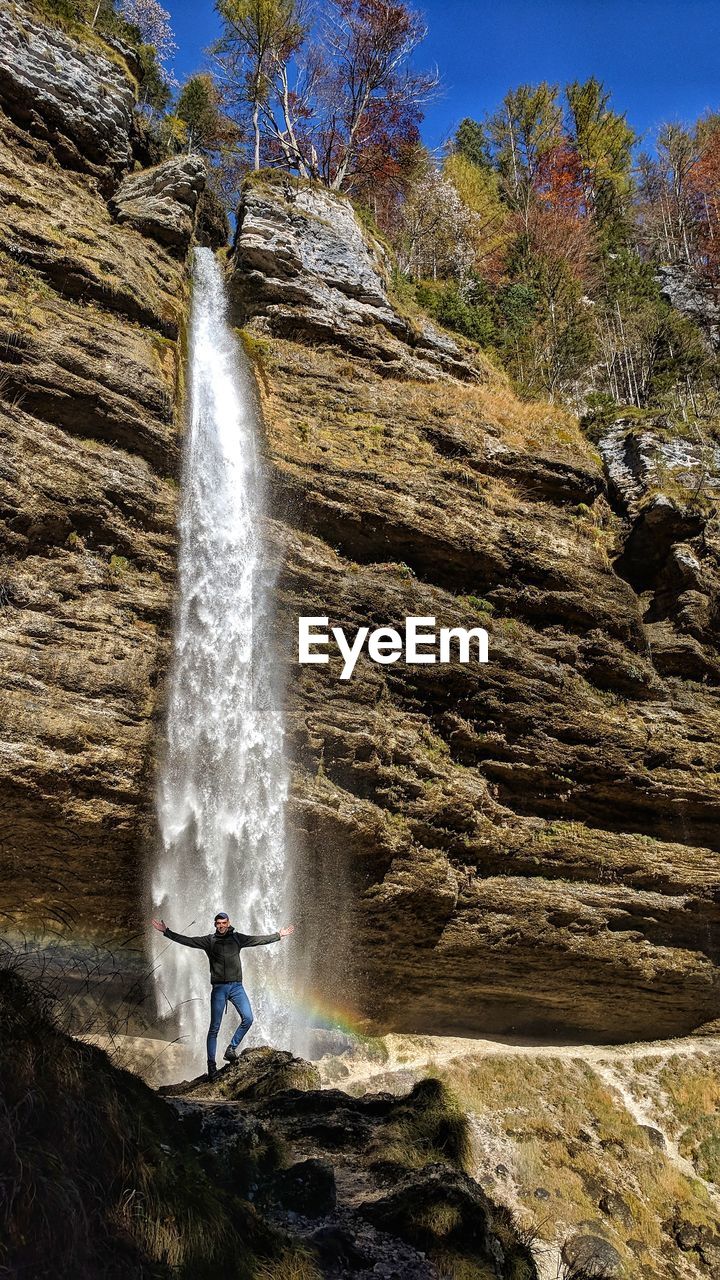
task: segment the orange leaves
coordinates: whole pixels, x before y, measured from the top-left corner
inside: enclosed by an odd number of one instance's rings
[[[541,157],[534,185],[542,205],[556,213],[575,218],[583,217],[587,213],[586,198],[581,160],[575,148],[569,142],[563,142],[547,152]]]
[[[596,250],[592,226],[587,217],[548,202],[540,202],[530,211],[529,228],[531,247],[534,253],[549,263],[560,264],[577,280],[587,287],[593,279]]]
[[[716,282],[720,277],[720,126],[716,126],[704,134],[698,157],[688,171],[687,180],[688,195],[696,228],[697,243],[703,262],[706,274]]]

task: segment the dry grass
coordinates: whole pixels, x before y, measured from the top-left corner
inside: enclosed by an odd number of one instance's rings
[[[264,407],[269,421],[283,437],[299,440],[305,453],[321,453],[326,449],[356,465],[366,458],[371,442],[382,440],[384,455],[391,454],[393,465],[438,467],[438,457],[422,429],[451,430],[472,449],[479,447],[489,429],[511,447],[561,458],[597,469],[599,458],[582,434],[576,419],[562,408],[543,402],[520,401],[503,375],[488,367],[486,381],[475,385],[451,381],[415,382],[380,377],[367,363],[328,349],[314,349],[285,340],[274,342],[273,387],[264,387]],[[451,452],[440,464],[464,483],[483,489],[488,481],[476,475],[463,459],[461,449],[454,459]],[[298,396],[298,379],[303,393]]]
[[[277,1260],[261,1262],[254,1272],[254,1280],[322,1280],[322,1274],[310,1256],[299,1249],[286,1249]]]
[[[482,1119],[483,1129],[497,1133],[499,1157],[510,1166],[509,1178],[522,1205],[535,1217],[537,1238],[557,1242],[585,1222],[603,1220],[612,1242],[624,1260],[628,1276],[634,1276],[637,1258],[627,1241],[641,1241],[660,1278],[676,1276],[668,1260],[678,1248],[667,1226],[673,1219],[707,1227],[716,1226],[716,1211],[702,1183],[684,1175],[667,1154],[653,1146],[612,1089],[584,1061],[509,1055],[457,1062],[440,1074],[465,1108]],[[705,1160],[711,1162],[714,1109],[720,1100],[720,1076],[710,1063],[673,1060],[659,1081],[697,1139],[695,1153],[701,1173],[708,1176],[702,1166],[701,1143],[705,1136]],[[598,1202],[603,1188],[621,1196],[628,1213],[627,1220],[602,1214]],[[493,1176],[495,1157],[480,1166]],[[535,1192],[540,1188],[549,1194],[539,1205]],[[483,1161],[482,1142],[476,1154]]]
[[[690,1062],[680,1056],[670,1059],[658,1074],[658,1084],[668,1102],[676,1124],[677,1139],[681,1153],[693,1161],[702,1177],[720,1185],[720,1064],[715,1056],[699,1055]]]
[[[427,1078],[416,1085],[408,1096],[394,1109],[390,1121],[381,1127],[371,1149],[371,1159],[374,1164],[393,1166],[406,1169],[418,1169],[440,1160],[463,1170],[467,1170],[470,1159],[470,1146],[467,1119],[453,1093],[438,1079]]]

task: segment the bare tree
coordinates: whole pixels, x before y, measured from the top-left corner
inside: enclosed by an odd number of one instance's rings
[[[385,0],[330,0],[326,8],[324,22],[324,42],[329,58],[329,72],[323,84],[324,123],[321,152],[321,177],[333,189],[343,189],[354,170],[367,128],[377,107],[386,104],[401,105],[407,113],[427,102],[439,83],[438,73],[414,73],[407,67],[410,56],[426,36],[427,29],[422,18],[403,2],[389,3]]]
[[[256,171],[261,167],[261,123],[263,118],[274,124],[271,102],[280,85],[279,98],[284,107],[285,129],[273,129],[276,138],[282,142],[286,159],[306,175],[293,130],[287,67],[306,37],[308,26],[307,10],[304,0],[218,0],[217,9],[223,23],[223,34],[213,50],[221,68],[229,104],[236,109],[248,106],[251,114],[254,145],[253,166]]]
[[[409,57],[427,33],[422,19],[402,0],[324,0],[313,23],[307,0],[216,0],[224,31],[215,48],[229,105],[251,112],[254,143],[254,167],[260,168],[262,139],[269,161],[321,181],[335,190],[349,190],[362,167],[361,156],[380,136],[391,148],[395,140],[415,136],[423,105],[438,84],[437,73],[416,73],[409,68]]]

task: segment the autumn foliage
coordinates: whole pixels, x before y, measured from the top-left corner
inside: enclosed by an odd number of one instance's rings
[[[437,72],[417,72],[415,55],[426,34],[424,20],[407,0],[215,0],[222,32],[212,51],[213,72],[191,76],[154,126],[164,149],[198,151],[207,158],[216,191],[232,206],[244,171],[269,166],[347,193],[394,245],[399,286],[445,325],[494,350],[523,391],[566,400],[582,412],[596,395],[604,404],[669,407],[685,416],[700,412],[700,385],[708,404],[714,398],[714,365],[698,326],[670,306],[661,291],[661,267],[680,269],[701,289],[720,288],[720,116],[708,115],[689,128],[673,122],[659,130],[655,154],[636,153],[637,135],[599,80],[518,85],[484,119],[464,119],[442,153],[429,154],[420,140],[424,108],[438,86]],[[173,48],[166,13],[157,0],[101,0],[126,18],[167,57]],[[161,87],[148,101],[150,120],[167,87]]]

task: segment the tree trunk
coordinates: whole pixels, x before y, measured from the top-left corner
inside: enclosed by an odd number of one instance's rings
[[[259,100],[256,99],[253,105],[253,115],[254,147],[254,172],[260,171],[260,138],[259,115],[260,106]]]

